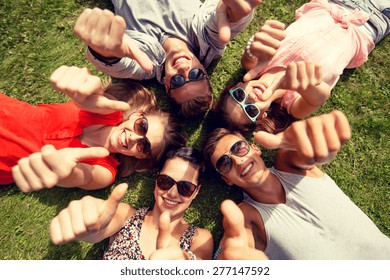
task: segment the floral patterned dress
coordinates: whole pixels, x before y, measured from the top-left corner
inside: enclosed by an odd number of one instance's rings
[[[126,222],[122,228],[117,234],[113,241],[103,255],[103,259],[108,260],[146,260],[139,245],[140,234],[143,221],[148,211],[147,207],[137,210],[131,218]],[[179,242],[181,248],[185,251],[190,250],[195,232],[197,227],[193,225],[189,225],[181,237]]]

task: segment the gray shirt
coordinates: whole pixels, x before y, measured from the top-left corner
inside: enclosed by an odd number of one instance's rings
[[[161,84],[162,82],[165,58],[165,52],[162,47],[165,40],[171,36],[177,37],[187,42],[191,50],[196,56],[206,69],[212,61],[221,57],[226,45],[219,42],[216,9],[219,0],[207,0],[203,3],[197,0],[147,0],[142,1],[136,0],[112,0],[115,8],[115,13],[123,17],[126,22],[126,34],[130,36],[139,48],[150,58],[154,65],[153,73],[146,73],[135,60],[128,58],[123,58],[118,62],[112,65],[108,65],[97,59],[87,50],[87,57],[90,62],[94,64],[97,69],[111,76],[119,78],[131,78],[137,80],[149,79],[156,77]],[[253,16],[253,11],[251,14],[239,21],[231,25],[232,38],[244,29],[250,22]]]
[[[286,197],[286,204],[267,204],[256,202],[244,193],[244,201],[258,210],[264,223],[267,238],[266,255],[271,259],[294,259],[298,260],[317,259],[332,259],[336,260],[345,259],[353,260],[358,259],[390,259],[390,239],[382,233],[372,221],[349,199],[329,176],[325,174],[320,178],[312,178],[279,171],[271,167],[271,172],[278,177],[285,191]]]

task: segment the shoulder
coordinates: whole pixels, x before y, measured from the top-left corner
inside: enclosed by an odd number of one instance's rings
[[[244,217],[245,225],[246,227],[252,229],[250,230],[255,230],[259,231],[263,233],[265,231],[264,222],[261,215],[255,207],[247,203],[243,202],[239,204],[239,207],[243,213]]]
[[[257,212],[257,210],[251,205],[245,202],[241,202],[238,206],[245,216],[245,214],[250,214],[254,212]]]
[[[247,231],[248,239],[248,243],[252,246],[256,248],[256,249],[265,250],[266,244],[266,232],[264,222],[260,214],[253,206],[246,203],[241,203],[239,206],[244,215],[245,227]]]

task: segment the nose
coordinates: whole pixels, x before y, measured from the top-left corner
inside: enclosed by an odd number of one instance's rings
[[[232,160],[232,165],[235,166],[239,167],[244,161],[244,157],[240,157],[233,154],[230,155],[230,156]]]
[[[169,197],[175,198],[179,196],[178,190],[177,188],[177,184],[175,183],[168,191],[167,193]]]
[[[191,64],[188,62],[184,62],[182,63],[178,66],[178,70],[177,68],[179,74],[183,75],[184,77],[188,78],[188,73],[191,68]]]

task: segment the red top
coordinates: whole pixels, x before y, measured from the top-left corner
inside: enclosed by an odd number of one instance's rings
[[[35,106],[4,95],[0,92],[0,184],[9,184],[14,182],[12,177],[11,168],[17,164],[18,160],[35,152],[39,152],[44,145],[51,144],[57,149],[72,147],[89,147],[81,143],[79,136],[82,134],[84,128],[91,125],[97,125],[102,124],[114,126],[122,123],[122,112],[115,112],[110,114],[104,115],[93,113],[79,109],[73,102],[68,102],[60,104],[43,104]],[[100,165],[108,169],[112,173],[114,181],[116,174],[116,169],[119,163],[112,155],[105,158],[95,159],[86,159],[81,162],[93,165]]]

